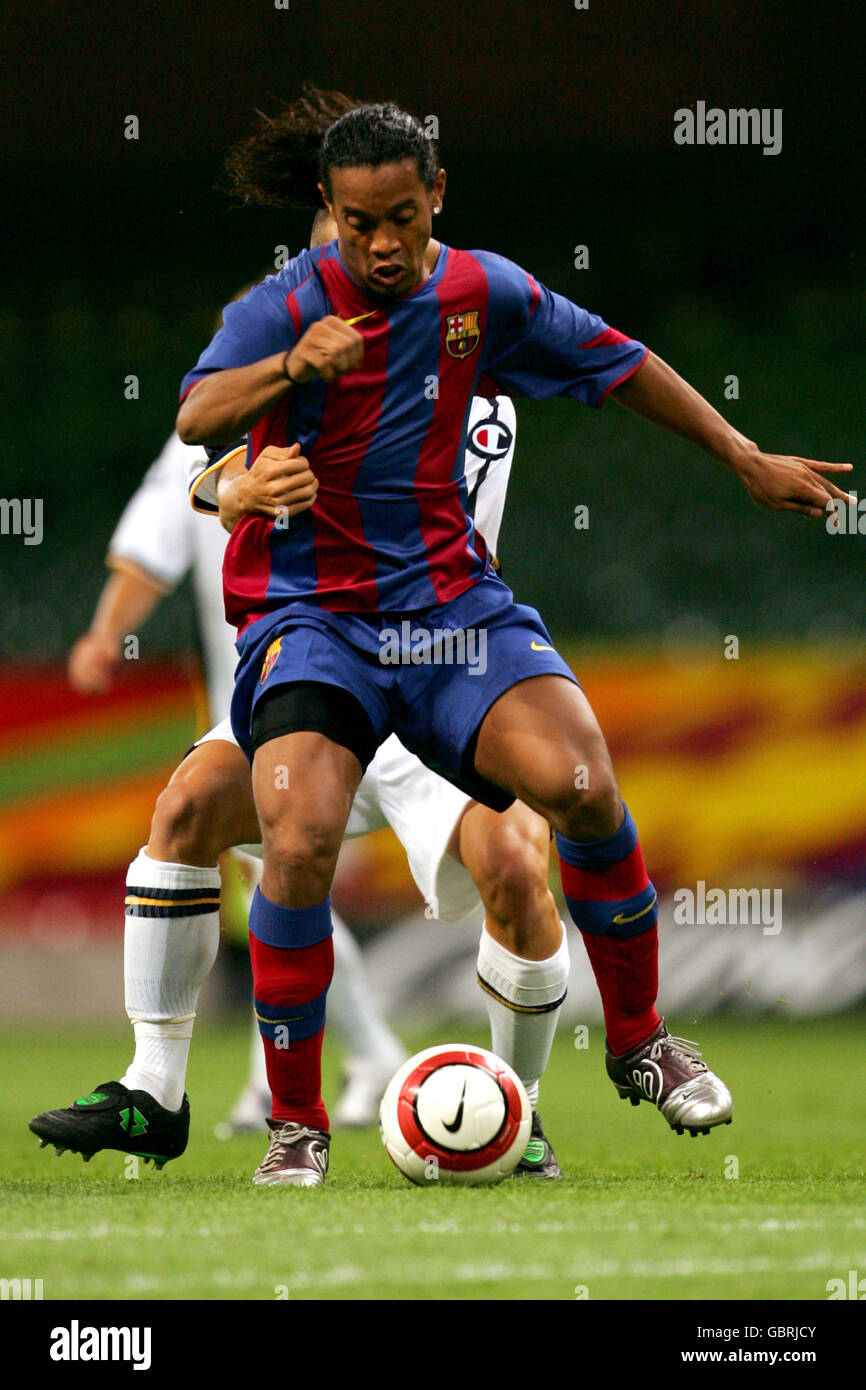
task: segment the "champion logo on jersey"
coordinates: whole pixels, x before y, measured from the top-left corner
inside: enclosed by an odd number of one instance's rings
[[[260,679],[260,684],[264,684],[274,665],[280,653],[282,645],[282,637],[277,637],[270,645],[267,650],[263,661]]]
[[[447,316],[445,346],[448,354],[461,360],[471,354],[478,345],[481,336],[478,321],[480,310],[474,310]]]
[[[492,462],[506,457],[513,443],[513,433],[506,423],[492,417],[477,422],[469,431],[467,441],[469,449],[477,456]]]

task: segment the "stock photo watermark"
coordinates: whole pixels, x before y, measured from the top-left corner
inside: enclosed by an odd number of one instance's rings
[[[467,666],[469,675],[483,675],[487,669],[487,633],[485,629],[437,629],[415,628],[410,620],[404,618],[399,627],[384,627],[379,634],[380,649],[379,660],[382,665],[461,665]]]
[[[0,535],[22,536],[25,545],[41,545],[43,537],[43,498],[0,498]]]
[[[764,155],[775,156],[782,150],[782,108],[731,108],[727,110],[715,107],[707,107],[706,101],[698,100],[694,108],[679,108],[674,114],[674,142],[679,145],[745,145],[760,146]]]
[[[705,880],[699,880],[694,888],[677,888],[673,896],[674,905],[673,916],[674,924],[680,926],[745,926],[760,925],[765,936],[776,936],[782,931],[782,889],[708,888]]]

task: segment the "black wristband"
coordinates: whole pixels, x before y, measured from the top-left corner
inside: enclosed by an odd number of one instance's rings
[[[284,376],[292,386],[296,386],[300,384],[292,378],[288,370],[288,362],[292,349],[287,349],[284,355],[282,366]]]

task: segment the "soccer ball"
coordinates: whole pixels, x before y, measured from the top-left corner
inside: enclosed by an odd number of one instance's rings
[[[486,1049],[462,1044],[447,1044],[426,1049],[405,1062],[389,1082],[380,1106],[380,1132],[389,1157],[406,1177],[418,1184],[436,1180],[447,1183],[492,1184],[511,1174],[525,1151],[530,1136],[532,1108],[524,1086],[511,1067]]]

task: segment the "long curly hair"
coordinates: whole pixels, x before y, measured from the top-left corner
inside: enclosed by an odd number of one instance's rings
[[[257,111],[257,124],[252,134],[228,151],[222,188],[243,205],[314,211],[321,210],[319,158],[324,134],[342,117],[362,104],[339,91],[324,90],[305,82],[300,97],[295,101],[282,103],[273,114]]]

